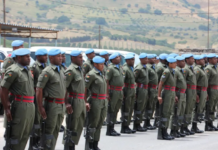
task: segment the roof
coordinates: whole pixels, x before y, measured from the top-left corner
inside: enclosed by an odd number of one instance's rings
[[[2,30],[11,30],[13,28],[17,28],[18,31],[22,30],[26,30],[29,29],[27,30],[31,29],[33,33],[33,31],[38,31],[40,31],[38,30],[43,31],[51,31],[58,32],[62,30],[53,29],[45,28],[35,27],[29,26],[25,26],[21,25],[6,23],[0,22],[1,31]]]
[[[28,37],[35,38],[44,38],[53,39],[57,39],[58,37],[57,35],[60,30],[54,29],[44,28],[28,26],[19,25],[15,24],[5,23],[0,22],[0,33],[2,37],[13,37],[30,38]],[[56,35],[53,35],[54,34]]]

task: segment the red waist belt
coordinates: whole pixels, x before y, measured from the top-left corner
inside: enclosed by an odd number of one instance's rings
[[[187,84],[187,88],[190,89],[196,90],[196,85],[191,85]]]
[[[69,94],[69,98],[70,97],[81,99],[84,99],[85,94],[81,93],[70,92]]]
[[[197,90],[207,91],[207,87],[205,87],[197,86]]]
[[[208,87],[208,88],[212,88],[213,89],[218,90],[218,85],[211,85],[209,86]]]
[[[148,85],[143,84],[139,83],[137,83],[137,87],[141,88],[148,89]]]
[[[50,102],[54,102],[58,104],[64,104],[65,103],[64,98],[45,98],[46,101]]]
[[[92,98],[97,99],[105,100],[106,98],[106,94],[100,94],[92,93]]]
[[[124,87],[135,88],[135,84],[132,84],[126,83],[125,82]]]
[[[157,85],[153,84],[148,84],[149,89],[150,88],[157,89]]]
[[[22,101],[28,103],[33,103],[34,101],[34,96],[28,96],[18,95],[14,95],[15,97],[15,101]]]
[[[122,91],[122,88],[124,87],[120,86],[115,86],[111,85],[110,88],[110,90],[121,91]]]
[[[185,93],[186,91],[186,89],[182,89],[176,88],[176,92]]]
[[[176,87],[170,86],[169,85],[165,85],[164,88],[166,90],[175,91],[176,89]]]

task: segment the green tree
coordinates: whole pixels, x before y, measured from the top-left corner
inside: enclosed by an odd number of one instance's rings
[[[121,13],[126,14],[128,11],[129,10],[125,8],[121,8],[123,9],[120,9]]]
[[[70,19],[66,16],[63,15],[59,17],[57,21],[59,22],[57,23],[63,23],[70,22]]]
[[[82,45],[83,48],[87,48],[87,43],[83,43],[83,47]]]
[[[135,4],[135,7],[138,7],[138,4]]]
[[[157,15],[161,15],[162,13],[162,11],[157,9],[153,12]]]
[[[126,6],[130,8],[131,6],[131,4],[129,4]]]
[[[98,18],[97,18],[95,22],[97,23],[95,24],[102,25],[107,25],[107,23],[105,19],[106,18],[100,17]]]

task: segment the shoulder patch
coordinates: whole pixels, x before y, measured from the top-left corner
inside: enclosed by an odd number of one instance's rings
[[[68,73],[68,76],[71,76],[71,73]]]
[[[12,75],[11,73],[8,74],[10,78]]]
[[[46,79],[48,77],[46,73],[44,76]]]

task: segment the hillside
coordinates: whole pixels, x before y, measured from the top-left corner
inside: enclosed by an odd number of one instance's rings
[[[102,48],[115,49],[142,50],[176,50],[180,48],[205,48],[207,45],[207,13],[208,7],[207,0],[202,0],[198,2],[195,0],[148,0],[144,1],[140,0],[80,0],[21,0],[6,0],[6,7],[9,12],[7,15],[7,22],[24,25],[37,26],[48,28],[57,28],[63,30],[59,35],[59,46],[96,47],[98,46],[98,40],[99,24],[101,27],[101,44]],[[211,48],[217,48],[217,32],[218,14],[216,10],[218,4],[215,0],[210,3],[210,40]],[[45,40],[33,40],[35,45],[50,44]],[[3,2],[1,0],[0,5],[1,7]],[[3,21],[1,17],[0,21]]]

